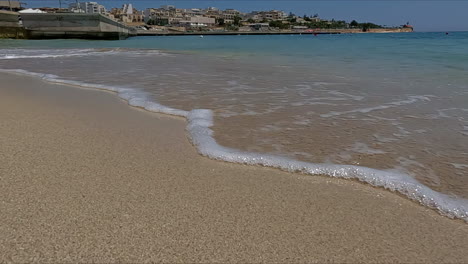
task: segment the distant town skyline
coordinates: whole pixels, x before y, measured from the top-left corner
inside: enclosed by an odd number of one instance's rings
[[[217,7],[222,9],[231,8],[244,12],[276,9],[294,13],[298,16],[319,14],[323,18],[349,21],[354,20],[361,22],[371,22],[382,25],[397,26],[410,22],[414,27],[416,31],[468,31],[468,17],[466,13],[468,9],[468,1],[426,1],[422,0],[404,1],[393,0],[383,1],[316,1],[312,0],[292,1],[284,1],[280,0],[270,1],[252,0],[248,1],[238,0],[218,0],[204,1],[188,0],[184,1],[166,0],[161,1],[143,0],[131,0],[125,1],[115,0],[92,1],[97,2],[108,8],[119,7],[126,3],[131,3],[136,8],[140,10],[151,7],[158,7],[162,5],[174,5],[179,8],[196,8]],[[30,8],[47,6],[58,7],[60,0],[22,0]],[[75,2],[75,0],[62,0],[63,7],[67,7],[69,3]]]

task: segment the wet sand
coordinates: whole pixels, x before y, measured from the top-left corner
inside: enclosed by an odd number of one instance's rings
[[[25,76],[0,74],[0,262],[147,262],[151,261],[174,262],[326,262],[468,262],[468,225],[461,221],[451,220],[393,193],[351,181],[286,173],[272,169],[217,162],[200,156],[187,140],[184,119],[151,113],[131,107],[111,93],[50,84]]]

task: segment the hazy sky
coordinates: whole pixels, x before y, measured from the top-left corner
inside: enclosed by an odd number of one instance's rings
[[[245,12],[256,10],[278,9],[298,15],[312,15],[318,13],[321,18],[350,21],[354,19],[360,22],[372,22],[383,25],[396,26],[409,22],[414,26],[416,31],[468,31],[468,0],[451,1],[447,0],[434,1],[418,0],[407,1],[387,0],[370,0],[364,1],[346,0],[342,1],[326,0],[321,1],[311,0],[294,1],[276,0],[271,1],[263,0],[213,0],[207,1],[185,0],[129,0],[125,1],[117,0],[92,0],[103,4],[106,8],[119,7],[124,3],[131,3],[138,9],[143,9],[147,7],[157,7],[168,4],[181,8],[203,8],[212,6],[224,9],[233,8]],[[59,0],[22,0],[21,2],[27,3],[27,7],[52,6],[59,6]],[[68,2],[72,2],[76,0],[61,0],[64,6],[68,6]]]

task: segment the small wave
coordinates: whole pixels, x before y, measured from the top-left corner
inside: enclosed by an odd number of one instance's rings
[[[381,105],[373,107],[363,108],[356,109],[348,111],[338,112],[333,111],[326,114],[319,115],[322,117],[325,118],[347,114],[354,113],[368,113],[377,110],[382,110],[386,109],[410,104],[415,103],[419,101],[431,101],[429,97],[427,96],[409,96],[408,99],[399,101],[391,102]]]
[[[0,59],[5,60],[19,59],[30,58],[53,58],[66,57],[81,56],[85,56],[91,53],[94,49],[76,49],[58,50],[60,51],[54,50],[39,50],[17,49],[6,49],[8,50],[3,49],[2,52],[4,54],[0,54]]]
[[[44,50],[12,49],[6,50],[2,48],[2,54],[0,54],[0,60],[28,59],[41,58],[54,58],[77,57],[118,54],[142,55],[146,55],[150,54],[155,55],[170,55],[157,50],[143,50],[145,51],[117,48],[113,49],[68,49],[50,50],[44,49]]]
[[[457,199],[445,194],[439,193],[420,183],[415,179],[406,174],[393,171],[380,170],[364,167],[351,165],[319,164],[304,162],[273,155],[241,151],[219,145],[213,137],[214,132],[210,129],[214,124],[212,110],[204,109],[197,109],[186,111],[167,107],[151,101],[146,93],[133,88],[110,86],[61,79],[54,75],[38,73],[14,69],[16,70],[0,70],[0,72],[23,74],[40,78],[49,82],[73,85],[116,92],[122,98],[128,101],[129,105],[143,108],[149,111],[184,117],[189,121],[186,128],[190,140],[201,155],[217,160],[240,164],[255,165],[276,168],[284,171],[314,175],[326,175],[337,178],[353,179],[392,191],[397,192],[423,205],[436,210],[441,214],[450,218],[462,219],[468,223],[468,199]]]
[[[0,60],[6,60],[21,59],[25,59],[44,58],[54,58],[67,57],[86,56],[83,54],[75,54],[72,53],[68,54],[52,54],[32,55],[0,55]]]
[[[364,99],[366,97],[362,96],[359,96],[345,93],[337,91],[328,91],[328,93],[334,95],[347,97],[351,99],[356,101],[360,101]]]

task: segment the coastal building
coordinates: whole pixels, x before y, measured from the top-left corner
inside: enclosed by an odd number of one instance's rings
[[[221,20],[219,19],[224,19],[223,16],[223,12],[217,8],[213,7],[208,7],[210,8],[205,9],[205,13],[204,16],[212,18],[216,20],[217,21]]]
[[[204,10],[200,9],[194,8],[192,9],[183,9],[182,12],[185,17],[192,17],[203,16],[205,14]]]
[[[1,2],[0,0],[0,10],[13,11],[17,11],[21,10],[21,4],[19,1],[9,0],[11,1],[6,0],[2,0]]]
[[[71,12],[78,13],[97,14],[95,13],[102,14],[106,14],[107,12],[104,6],[99,4],[96,2],[75,2],[77,3],[73,3],[69,4],[69,11]]]
[[[222,18],[224,19],[224,23],[229,24],[234,23],[234,21],[235,17],[239,17],[241,16],[241,12],[237,10],[233,9],[227,9],[222,12]]]
[[[272,10],[268,11],[254,11],[245,15],[243,19],[249,20],[253,20],[258,22],[263,21],[269,21],[282,20],[286,18],[288,16],[285,12],[277,10]]]
[[[171,6],[165,5],[167,6],[162,6],[159,8],[148,8],[144,10],[144,20],[146,23],[150,22],[155,23],[161,25],[173,24],[177,24],[181,21],[184,20],[183,11],[180,9],[176,9],[175,6]]]
[[[286,18],[287,14],[282,11],[275,10],[272,10],[268,11],[260,12],[259,15],[262,19],[269,21],[276,20],[282,20]]]
[[[215,25],[216,21],[214,18],[205,17],[199,16],[195,17],[186,17],[186,20],[183,20],[178,23],[182,26],[189,27],[210,27]]]
[[[133,14],[133,5],[131,4],[124,4],[122,7],[122,11],[124,14],[131,15]]]
[[[124,4],[123,3],[122,8],[113,8],[110,13],[115,19],[124,23],[128,25],[140,25],[145,23],[144,16],[145,18],[144,12],[138,10],[134,8],[132,4]]]
[[[146,23],[150,23],[153,25],[170,25],[177,26],[181,25],[188,26],[205,26],[209,27],[214,26],[222,21],[226,24],[232,24],[235,20],[238,17],[242,18],[243,15],[240,11],[233,9],[220,10],[215,7],[211,7],[204,9],[195,8],[187,9],[179,9],[174,6],[165,5],[158,8],[148,8],[144,10],[144,19]]]
[[[174,6],[162,6],[159,8],[148,8],[144,10],[144,21],[153,25],[168,25],[172,26],[195,27],[210,27],[215,25],[218,18],[223,17],[220,11],[214,8],[204,9],[193,8],[191,9],[179,9]]]

